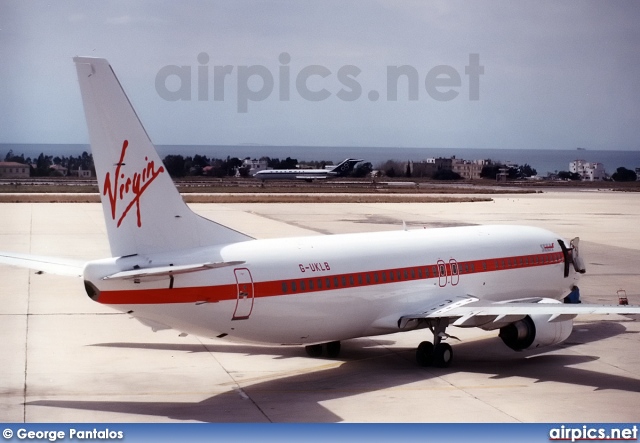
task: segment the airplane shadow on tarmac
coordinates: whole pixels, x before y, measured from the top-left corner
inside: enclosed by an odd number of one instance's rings
[[[344,342],[340,360],[326,360],[328,365],[312,371],[299,371],[256,382],[242,382],[241,396],[238,387],[197,402],[40,400],[27,402],[26,406],[39,406],[134,414],[188,421],[213,422],[337,422],[344,419],[322,406],[322,402],[410,384],[456,372],[487,375],[496,380],[512,377],[531,379],[532,383],[551,382],[590,387],[600,390],[620,390],[630,392],[640,392],[640,379],[598,372],[572,366],[597,360],[598,356],[562,354],[564,349],[629,333],[622,323],[603,321],[580,324],[564,344],[539,351],[512,352],[496,337],[468,342],[454,343],[455,358],[452,366],[447,369],[418,367],[414,360],[414,349],[384,347],[394,342],[383,339],[357,339]],[[303,348],[286,347],[244,346],[220,344],[184,344],[104,343],[92,345],[115,348],[171,350],[190,353],[203,352],[241,353],[249,355],[273,355],[284,359],[304,355]]]

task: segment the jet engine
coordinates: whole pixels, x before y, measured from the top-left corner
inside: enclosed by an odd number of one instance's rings
[[[548,346],[560,343],[567,339],[572,331],[573,319],[563,320],[554,319],[550,322],[552,315],[531,315],[501,328],[499,335],[505,344],[512,349],[517,351]]]

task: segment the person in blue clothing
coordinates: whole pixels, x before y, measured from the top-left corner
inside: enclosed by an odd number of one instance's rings
[[[564,303],[574,304],[581,303],[580,298],[580,294],[578,286],[574,285],[573,285],[571,289],[572,289],[570,293],[564,298]]]

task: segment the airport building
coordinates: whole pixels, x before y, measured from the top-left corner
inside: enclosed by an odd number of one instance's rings
[[[72,176],[76,176],[80,178],[91,178],[92,174],[91,170],[84,169],[80,166],[77,170],[72,170],[71,173]]]
[[[474,161],[459,159],[452,157],[452,171],[458,174],[465,179],[480,179],[483,166],[488,162],[485,160],[472,160]]]
[[[269,169],[268,168],[267,160],[260,160],[248,158],[243,160],[243,167],[249,167],[249,175],[252,176],[258,172]]]
[[[594,162],[587,162],[584,160],[576,160],[569,163],[569,171],[572,173],[576,173],[581,176],[582,180],[591,181],[597,181],[606,179],[606,174],[604,166],[602,163]]]
[[[0,178],[30,178],[30,166],[28,165],[15,162],[0,162]]]

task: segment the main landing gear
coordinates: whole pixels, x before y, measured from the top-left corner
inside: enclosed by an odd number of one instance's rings
[[[429,327],[434,336],[434,344],[428,341],[424,341],[420,343],[416,351],[416,360],[419,365],[424,367],[428,366],[447,367],[451,364],[453,357],[453,351],[451,346],[447,343],[442,342],[442,339],[450,337],[445,331],[448,324],[448,318],[438,318]]]
[[[340,341],[334,341],[322,344],[317,344],[305,346],[305,350],[307,354],[311,357],[321,357],[323,354],[323,350],[326,357],[335,358],[339,355],[341,347]]]

